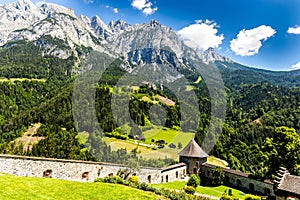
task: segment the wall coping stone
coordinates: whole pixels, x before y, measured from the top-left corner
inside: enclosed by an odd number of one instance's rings
[[[17,159],[25,160],[42,161],[54,162],[71,163],[76,163],[87,164],[100,165],[113,166],[126,167],[129,165],[121,164],[112,163],[100,162],[91,161],[75,160],[59,159],[51,158],[37,157],[23,156],[7,154],[0,154],[0,158]],[[147,167],[141,166],[142,169],[155,170],[162,170],[165,168],[161,168]],[[171,167],[173,166],[168,166]]]

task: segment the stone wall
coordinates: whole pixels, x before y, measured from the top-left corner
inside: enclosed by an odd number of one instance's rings
[[[272,182],[265,180],[258,180],[250,177],[249,174],[244,173],[229,169],[222,169],[225,174],[224,186],[225,185],[230,186],[253,194],[262,195],[273,197],[275,196],[274,191],[274,185]],[[211,171],[216,166],[214,166],[207,164],[203,164],[201,167],[201,177],[205,177],[209,179],[211,179],[212,175]]]
[[[186,171],[187,167],[185,163],[181,163],[179,164],[170,166],[162,169],[161,172],[161,181],[162,183],[171,182],[182,179],[184,179],[186,175]]]
[[[276,195],[276,200],[300,200],[300,199],[299,195],[297,198],[297,196],[293,196],[292,194],[292,196],[289,194],[280,194]]]
[[[84,181],[93,182],[97,178],[102,178],[111,175],[116,175],[120,169],[126,169],[127,167],[123,165],[96,162],[80,161],[72,160],[52,159],[32,157],[28,157],[8,155],[0,155],[0,172],[21,176],[44,177],[49,177],[67,180],[78,181]],[[161,177],[167,174],[169,175],[169,181],[173,180],[172,181],[180,179],[180,177],[176,178],[176,171],[184,170],[184,166],[176,166],[172,167],[168,170],[165,170],[163,173],[164,168],[160,169],[156,168],[148,168],[144,167],[139,170],[136,174],[141,182],[152,183],[161,183]]]
[[[199,171],[201,165],[207,161],[207,158],[194,158],[190,157],[180,156],[180,162],[187,163],[187,173],[190,174],[197,174]]]

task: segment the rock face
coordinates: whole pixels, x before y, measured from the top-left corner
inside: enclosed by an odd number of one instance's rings
[[[213,48],[210,48],[205,51],[204,52],[201,56],[201,60],[202,58],[203,62],[208,63],[206,64],[212,63],[216,61],[227,62],[233,62],[233,61],[226,57],[222,56],[216,52]]]
[[[7,37],[14,31],[24,29],[29,27],[33,24],[41,20],[45,17],[33,3],[29,0],[18,0],[20,1],[14,3],[1,6],[0,7],[0,25],[1,29],[0,34],[0,45],[2,45],[14,37]]]
[[[202,54],[193,50],[186,46],[178,36],[175,31],[168,27],[162,25],[158,22],[153,20],[148,23],[131,25],[122,20],[112,21],[107,25],[97,16],[91,19],[82,15],[76,16],[73,10],[56,4],[46,3],[40,6],[36,6],[29,0],[18,0],[17,2],[0,6],[0,47],[8,43],[20,40],[33,41],[44,50],[44,54],[49,55],[53,55],[65,59],[73,55],[78,56],[77,48],[91,48],[98,51],[103,52],[113,57],[118,58],[122,57],[125,62],[123,66],[127,71],[132,72],[134,68],[138,71],[137,65],[153,64],[152,68],[161,74],[168,74],[167,81],[179,79],[177,78],[181,77],[168,70],[163,67],[168,66],[173,70],[178,71],[187,69],[194,71],[188,60],[193,59],[198,60],[202,58],[205,63],[212,62],[218,60],[227,61],[227,59],[219,55],[212,49],[210,49]]]
[[[22,40],[35,41],[41,37],[47,35],[51,36],[53,38],[58,38],[66,42],[66,44],[73,48],[77,45],[82,45],[87,47],[91,47],[97,50],[101,50],[100,44],[101,38],[94,31],[88,19],[83,20],[83,17],[77,17],[73,10],[54,4],[47,3],[38,7],[29,0],[20,0],[14,3],[5,5],[0,7],[1,18],[1,26],[4,27],[0,32],[0,46],[10,41]]]

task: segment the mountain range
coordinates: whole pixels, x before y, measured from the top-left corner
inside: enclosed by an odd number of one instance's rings
[[[81,15],[77,16],[73,10],[55,4],[47,3],[37,6],[29,0],[19,0],[16,2],[0,6],[0,45],[4,48],[10,48],[10,44],[20,41],[34,42],[34,45],[40,47],[43,55],[48,55],[55,56],[62,59],[66,59],[73,55],[78,58],[74,65],[78,66],[84,56],[79,54],[78,49],[83,48],[89,48],[109,55],[114,58],[119,58],[121,57],[127,61],[123,66],[129,73],[133,69],[132,65],[138,65],[148,63],[164,63],[164,61],[177,69],[187,68],[192,71],[195,71],[187,60],[197,58],[203,65],[207,65],[218,67],[223,77],[225,84],[234,85],[264,81],[268,81],[276,85],[281,85],[289,87],[296,87],[300,85],[300,71],[278,72],[258,69],[245,66],[235,62],[219,54],[212,48],[202,52],[197,52],[187,46],[183,42],[173,29],[162,25],[158,22],[153,20],[148,23],[131,25],[122,20],[112,21],[107,25],[97,15],[91,19],[86,16]],[[52,38],[58,42],[49,41],[43,38]]]

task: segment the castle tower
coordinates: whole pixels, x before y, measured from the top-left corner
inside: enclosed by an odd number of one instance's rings
[[[180,162],[183,162],[187,164],[187,173],[190,174],[198,174],[200,170],[199,170],[202,164],[206,162],[208,156],[196,142],[193,138],[188,145],[179,153],[180,158]]]

